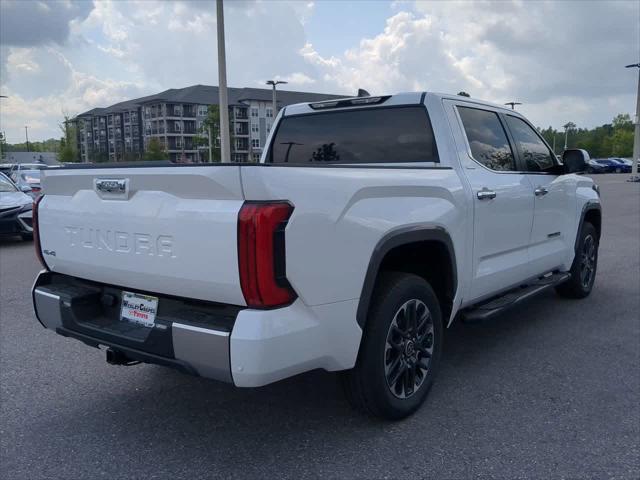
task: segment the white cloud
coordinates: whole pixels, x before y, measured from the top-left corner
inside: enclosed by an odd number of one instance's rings
[[[287,76],[281,76],[277,75],[273,78],[276,80],[280,80],[285,81],[291,86],[301,86],[310,85],[316,83],[316,80],[303,73],[299,72],[295,72]]]

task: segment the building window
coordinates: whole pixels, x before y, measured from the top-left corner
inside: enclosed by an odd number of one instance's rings
[[[239,163],[244,162],[245,158],[246,158],[245,155],[241,154],[234,154],[234,162]]]
[[[176,143],[175,141],[176,147],[177,149],[181,149],[183,146],[183,141],[182,137],[176,137]]]
[[[137,113],[135,112],[131,112],[131,122],[133,123],[137,121]]]
[[[174,114],[177,116],[181,116],[182,114],[182,105],[175,105],[174,108]]]
[[[252,156],[253,161],[255,162],[259,162],[260,160],[260,154],[254,153]]]
[[[198,108],[198,116],[207,116],[208,114],[208,107],[205,105],[199,105]]]
[[[257,107],[252,107],[251,110],[251,117],[257,118],[259,115],[259,111]]]
[[[255,138],[251,140],[252,146],[254,148],[260,148],[260,140]]]
[[[266,123],[266,133],[268,134],[270,132],[272,125],[270,123]]]
[[[273,118],[273,109],[271,107],[267,107],[266,110],[266,117],[269,118]]]
[[[174,127],[176,132],[181,132],[182,130],[182,123],[179,121],[175,121],[174,123]]]
[[[258,123],[254,122],[252,122],[251,125],[251,132],[254,133],[259,133],[259,127]]]

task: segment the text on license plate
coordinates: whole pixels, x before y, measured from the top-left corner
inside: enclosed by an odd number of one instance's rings
[[[153,326],[155,321],[158,305],[158,298],[156,297],[123,291],[122,294],[121,319],[147,326]]]

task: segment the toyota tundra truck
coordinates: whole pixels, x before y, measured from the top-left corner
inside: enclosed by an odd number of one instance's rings
[[[590,294],[595,280],[602,221],[598,187],[582,174],[589,158],[585,150],[566,150],[560,160],[533,126],[520,113],[467,97],[420,92],[350,98],[289,106],[280,110],[259,163],[178,164],[155,162],[68,165],[61,169],[43,171],[43,192],[33,210],[36,250],[43,267],[31,291],[36,315],[41,325],[59,334],[105,350],[111,364],[153,363],[242,387],[257,387],[318,368],[339,373],[349,401],[364,413],[394,420],[411,414],[423,403],[438,371],[445,331],[455,319],[484,320],[552,287],[562,297],[583,298]]]

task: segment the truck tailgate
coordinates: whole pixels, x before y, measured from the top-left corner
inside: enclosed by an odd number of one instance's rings
[[[50,170],[45,173],[43,183],[44,197],[39,206],[39,226],[41,246],[46,263],[52,271],[132,289],[238,305],[245,305],[239,281],[237,250],[237,217],[243,201],[239,167],[233,165],[215,166],[161,167]]]

